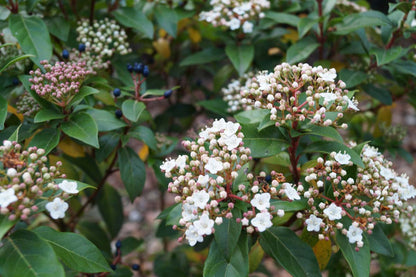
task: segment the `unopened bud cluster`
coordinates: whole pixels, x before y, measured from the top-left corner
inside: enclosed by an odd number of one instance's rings
[[[234,79],[229,83],[227,87],[223,88],[222,89],[223,96],[223,100],[227,102],[228,108],[228,112],[233,113],[243,110],[252,109],[252,106],[248,106],[242,103],[242,99],[241,92],[246,90],[250,87],[252,78],[254,74],[252,73],[247,73],[238,79]]]
[[[203,241],[203,237],[214,232],[214,224],[221,225],[225,218],[235,220],[250,233],[255,231],[262,232],[272,226],[271,219],[275,216],[283,216],[285,211],[276,209],[270,203],[271,198],[301,199],[291,184],[286,183],[283,175],[275,172],[271,173],[269,183],[263,181],[267,175],[262,172],[258,178],[243,170],[252,158],[250,149],[243,146],[242,137],[239,123],[227,122],[223,119],[214,121],[212,126],[201,131],[196,141],[183,141],[183,146],[189,151],[190,155],[181,155],[175,159],[167,159],[160,167],[166,177],[174,179],[169,185],[168,191],[177,194],[175,201],[182,204],[182,214],[179,224],[185,228],[185,236],[191,246]],[[245,202],[248,208],[240,217],[236,218],[233,214],[235,202]]]
[[[206,21],[212,24],[214,27],[223,26],[231,30],[241,30],[245,33],[252,33],[254,24],[251,22],[264,17],[263,10],[270,8],[270,2],[266,0],[211,0],[210,4],[213,8],[209,11],[200,12],[199,19],[202,21]]]
[[[64,180],[57,185],[56,178],[65,178],[65,175],[60,172],[61,162],[57,162],[56,165],[47,167],[47,158],[43,149],[39,149],[35,147],[30,147],[26,150],[23,150],[21,145],[15,142],[5,140],[0,147],[0,159],[1,163],[0,172],[0,213],[6,216],[11,221],[20,219],[25,220],[31,215],[46,208],[53,219],[63,218],[69,205],[63,199],[68,198],[70,194],[78,193],[76,182],[71,182]]]
[[[22,95],[18,97],[16,104],[17,112],[29,117],[34,117],[36,113],[40,110],[40,106],[37,102],[29,93],[25,91]]]
[[[337,228],[348,237],[350,243],[356,243],[358,248],[363,246],[362,233],[367,231],[370,235],[376,223],[381,222],[388,224],[397,222],[401,213],[410,211],[406,201],[416,196],[416,189],[410,184],[407,175],[399,175],[391,168],[392,164],[375,148],[365,144],[360,155],[365,167],[354,167],[349,154],[340,152],[332,152],[326,160],[320,156],[315,167],[307,169],[307,175],[305,179],[308,189],[305,190],[303,195],[308,201],[310,209],[306,211],[306,220],[307,230],[318,232],[320,239],[329,239],[328,235],[333,235]],[[348,227],[340,222],[353,222]],[[304,217],[300,212],[298,217]],[[347,221],[342,220],[348,217]]]
[[[83,82],[91,72],[85,68],[85,63],[80,63],[76,64],[72,63],[58,62],[54,65],[49,64],[47,61],[40,61],[46,71],[44,74],[39,68],[34,71],[30,71],[31,78],[29,80],[32,84],[31,89],[35,91],[38,95],[46,100],[62,107],[66,106],[79,91]]]
[[[312,124],[324,126],[331,126],[347,128],[347,124],[337,125],[337,121],[343,117],[343,112],[348,109],[358,111],[357,102],[350,99],[347,95],[349,91],[345,89],[346,85],[343,81],[334,81],[337,75],[335,69],[325,69],[320,66],[314,67],[307,64],[289,65],[288,63],[284,63],[275,67],[273,73],[261,72],[253,78],[250,88],[243,92],[243,96],[242,103],[259,108],[270,110],[270,120],[276,121],[276,126],[284,125],[289,122],[298,121],[310,121]]]

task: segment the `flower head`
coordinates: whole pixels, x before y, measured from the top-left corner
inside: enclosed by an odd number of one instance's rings
[[[258,209],[260,211],[262,211],[269,208],[270,206],[270,194],[268,193],[263,193],[259,194],[255,194],[254,198],[250,201],[251,205]]]
[[[203,190],[199,191],[197,191],[193,193],[191,198],[194,203],[194,205],[201,209],[204,209],[206,204],[207,204],[210,198],[208,193]]]
[[[339,163],[342,165],[346,165],[350,163],[351,156],[350,155],[345,153],[345,150],[343,155],[341,152],[341,151],[339,152],[334,155],[334,159]]]
[[[342,213],[341,215],[342,209],[342,208],[337,206],[335,203],[331,203],[328,207],[323,210],[323,212],[329,219],[330,220],[338,220],[342,218]]]
[[[55,198],[52,202],[48,202],[45,206],[45,207],[48,211],[53,219],[65,218],[65,213],[69,206],[66,202],[59,198]]]
[[[307,231],[313,232],[311,231],[319,232],[321,226],[320,226],[323,221],[321,218],[317,217],[314,215],[310,215],[308,219],[305,220],[305,222],[307,225]]]
[[[209,172],[213,174],[217,174],[218,172],[223,170],[223,163],[214,158],[209,158],[207,163],[204,168],[209,171]]]
[[[58,187],[65,192],[71,194],[76,194],[80,191],[77,188],[77,182],[73,181],[63,180],[59,185],[58,183]]]
[[[18,199],[15,194],[15,192],[13,188],[10,188],[2,192],[0,192],[0,208],[6,208],[12,203],[17,201]]]
[[[270,219],[270,213],[268,212],[260,212],[262,213],[257,213],[254,219],[251,220],[251,225],[252,225],[257,228],[259,232],[263,232],[268,228],[269,228],[273,225]]]
[[[351,244],[354,243],[362,241],[362,235],[363,231],[358,227],[357,228],[356,224],[352,224],[349,228],[346,235],[347,235],[348,239]]]
[[[200,235],[209,235],[212,233],[212,229],[214,225],[214,220],[210,219],[207,214],[204,213],[197,221],[194,221],[194,225]]]

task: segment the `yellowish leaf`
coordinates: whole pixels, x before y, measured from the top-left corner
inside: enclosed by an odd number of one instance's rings
[[[378,111],[377,116],[377,118],[373,134],[374,137],[379,137],[383,135],[383,133],[381,129],[380,130],[380,125],[384,124],[386,126],[390,126],[392,121],[392,109],[395,105],[396,104],[392,104],[394,105],[381,107]]]
[[[22,122],[24,117],[23,114],[17,112],[16,108],[12,107],[13,106],[8,105],[7,110],[8,112],[13,114]]]
[[[199,31],[195,29],[190,27],[189,29],[188,27],[188,30],[189,36],[192,42],[195,43],[199,43],[201,40],[201,35]]]
[[[178,31],[180,31],[184,29],[188,26],[190,22],[189,18],[185,18],[178,21]]]
[[[257,269],[260,264],[262,260],[264,255],[264,251],[259,243],[259,241],[257,241],[252,247],[250,250],[249,255],[249,273],[255,272],[254,271]]]
[[[143,161],[147,160],[149,153],[149,148],[145,143],[140,149],[138,153],[139,156],[142,161]]]
[[[323,270],[327,265],[329,261],[332,254],[331,241],[329,240],[319,240],[312,249],[317,259],[320,269]]]
[[[167,33],[164,29],[160,28],[159,31],[159,37],[166,37],[167,35]]]
[[[75,180],[79,179],[79,175],[78,173],[72,164],[63,158],[55,155],[50,155],[48,156],[50,164],[51,165],[55,165],[58,161],[62,162],[62,167],[60,168],[60,172],[66,175],[66,178]]]
[[[170,57],[171,53],[170,46],[170,42],[168,39],[160,37],[158,40],[153,42],[153,45],[159,55],[160,54],[164,59],[168,59]]]
[[[291,43],[295,43],[299,39],[298,32],[294,29],[289,29],[291,28],[287,29],[289,32],[287,34],[283,35],[281,40],[286,43],[288,43],[290,41]]]
[[[332,67],[330,68],[335,68],[338,73],[341,69],[342,69],[346,67],[346,64],[342,62],[338,61],[332,61],[330,66]]]
[[[78,144],[74,141],[69,138],[70,137],[65,137],[63,140],[62,139],[58,145],[58,148],[64,152],[67,155],[75,158],[80,157],[84,157],[85,155],[83,146],[82,146]]]

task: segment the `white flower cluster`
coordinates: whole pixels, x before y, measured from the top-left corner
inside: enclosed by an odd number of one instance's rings
[[[313,124],[325,126],[333,126],[338,127],[347,128],[347,124],[337,125],[337,120],[343,117],[343,112],[348,109],[358,111],[357,102],[350,99],[347,95],[349,90],[343,89],[347,86],[341,80],[336,83],[335,79],[337,76],[335,69],[325,69],[320,66],[315,67],[305,64],[291,65],[286,63],[274,67],[274,72],[270,73],[263,71],[254,77],[249,88],[242,93],[243,98],[242,103],[256,107],[270,110],[270,120],[276,121],[276,127],[285,124],[289,121],[308,121]]]
[[[413,205],[408,207],[408,213],[402,213],[399,219],[402,235],[408,240],[409,244],[409,246],[413,248],[414,249],[416,249],[416,215],[414,212],[414,207]]]
[[[253,73],[247,73],[238,79],[234,79],[229,83],[227,87],[223,88],[222,89],[223,96],[223,100],[227,102],[228,108],[228,112],[234,113],[243,110],[248,109],[252,109],[252,106],[243,105],[242,100],[241,92],[247,90],[251,84],[251,80],[254,75]]]
[[[47,158],[43,149],[32,147],[22,151],[22,146],[15,142],[5,140],[0,147],[0,159],[1,163],[0,172],[0,213],[8,216],[8,220],[26,219],[33,213],[41,210],[44,204],[50,215],[54,219],[64,218],[68,205],[62,198],[68,198],[69,194],[78,194],[77,183],[73,181],[63,180],[58,184],[55,179],[66,177],[58,170],[63,163],[59,162],[54,166],[46,167]]]
[[[256,230],[262,232],[273,225],[271,221],[273,215],[284,216],[284,210],[275,211],[270,202],[271,198],[281,198],[284,193],[290,199],[299,199],[297,192],[289,189],[293,187],[285,181],[283,175],[273,172],[271,174],[271,186],[264,188],[258,178],[265,178],[266,174],[262,173],[257,179],[250,173],[242,172],[242,167],[248,164],[251,159],[250,149],[244,147],[242,141],[243,135],[240,131],[240,124],[219,119],[214,121],[212,126],[201,131],[196,141],[184,141],[183,146],[190,151],[190,155],[181,155],[174,159],[167,159],[160,167],[167,177],[173,179],[168,188],[169,192],[178,194],[175,199],[177,203],[182,203],[182,214],[179,224],[185,228],[185,236],[191,246],[203,240],[203,236],[212,234],[214,230],[214,224],[222,224],[224,216],[229,219],[233,218],[232,211],[236,202],[245,202],[248,206],[247,211],[243,211],[242,218],[236,218],[249,233]],[[238,177],[243,180],[236,183]]]
[[[210,4],[213,8],[209,11],[200,12],[199,19],[202,21],[206,21],[210,23],[215,27],[220,26],[224,26],[231,30],[237,30],[241,29],[244,33],[252,33],[254,25],[252,22],[258,18],[263,18],[264,16],[263,10],[270,8],[270,2],[267,0],[211,0]]]
[[[312,207],[305,213],[309,215],[305,221],[308,231],[320,232],[319,238],[324,239],[325,235],[333,234],[335,228],[341,230],[348,238],[350,243],[357,243],[358,248],[363,246],[362,235],[363,231],[370,233],[378,221],[390,224],[394,221],[397,222],[401,213],[414,210],[405,202],[416,196],[416,189],[408,181],[408,177],[404,175],[399,176],[391,167],[392,163],[384,158],[376,148],[366,145],[362,148],[361,157],[364,164],[364,168],[358,167],[354,176],[351,158],[350,154],[332,152],[330,156],[326,161],[321,157],[317,159],[317,166],[307,169],[307,175],[304,180],[308,185],[308,189],[304,192],[303,196],[308,199],[308,204]],[[352,223],[347,230],[339,220],[347,216]],[[304,216],[299,213],[299,217]]]
[[[338,0],[337,3],[338,6],[343,6],[351,9],[356,12],[366,12],[367,10],[367,8],[359,5],[357,3],[347,0]]]

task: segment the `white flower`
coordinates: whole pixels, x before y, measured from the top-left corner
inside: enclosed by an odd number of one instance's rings
[[[12,168],[9,168],[7,171],[7,176],[10,177],[14,177],[18,174],[17,173],[16,169]]]
[[[356,111],[359,111],[359,107],[358,109],[357,104],[355,100],[354,99],[350,99],[346,96],[343,96],[343,98],[346,102],[347,100],[348,106],[348,108],[352,109]]]
[[[266,72],[262,72],[256,76],[256,78],[259,84],[259,90],[266,91],[270,90],[271,87],[269,74]]]
[[[305,220],[305,222],[307,225],[307,231],[313,232],[311,231],[319,232],[320,228],[320,224],[321,224],[323,220],[322,219],[317,217],[314,215],[310,215],[310,217],[309,218]]]
[[[389,169],[382,166],[380,168],[380,175],[381,175],[388,180],[392,179],[396,177],[392,170]]]
[[[346,235],[347,235],[348,238],[350,243],[354,243],[357,242],[362,241],[362,235],[363,231],[358,227],[356,227],[353,223],[349,228]]]
[[[48,202],[45,206],[45,207],[49,212],[52,218],[55,219],[63,218],[65,217],[65,213],[68,208],[69,205],[66,202],[59,198],[55,198],[52,202]]]
[[[364,149],[363,155],[370,158],[376,157],[381,154],[377,151],[377,148],[372,147],[368,145],[366,145]]]
[[[350,155],[345,153],[345,150],[343,155],[341,152],[341,151],[336,154],[335,154],[334,158],[336,161],[342,165],[344,165],[349,164],[351,157]]]
[[[324,99],[324,101],[328,102],[333,101],[337,99],[337,95],[334,93],[322,93],[318,94]]]
[[[209,158],[208,162],[205,166],[204,168],[210,172],[210,173],[215,174],[220,171],[223,170],[223,164],[222,162],[217,160],[214,158]]]
[[[187,157],[186,155],[179,155],[175,162],[175,164],[178,168],[183,169],[184,169],[186,165]]]
[[[194,226],[195,226],[197,230],[200,235],[209,235],[212,233],[212,229],[214,225],[214,220],[210,219],[207,214],[204,213],[200,218],[200,219],[194,222]]]
[[[412,26],[410,27],[416,27],[416,19],[413,19],[410,25]]]
[[[73,181],[71,181],[63,180],[59,185],[58,183],[58,187],[65,192],[71,194],[76,194],[80,191],[77,188],[77,182]]]
[[[245,33],[251,33],[253,30],[253,23],[252,23],[248,21],[246,21],[247,22],[244,22],[243,26],[242,26],[244,34]]]
[[[223,127],[225,136],[226,135],[229,136],[236,134],[240,127],[240,124],[238,123],[234,123],[230,121],[229,121],[225,123]]]
[[[228,24],[229,24],[230,31],[231,30],[235,30],[239,28],[240,28],[240,20],[236,19],[238,18],[234,18],[230,20]]]
[[[171,172],[171,171],[176,165],[176,160],[168,160],[164,161],[160,167],[160,169],[166,172],[167,173]]]
[[[183,220],[187,221],[187,222],[197,218],[197,215],[193,213],[196,211],[197,211],[197,207],[194,205],[188,203],[184,203],[182,207],[182,216]]]
[[[209,175],[199,175],[198,178],[197,183],[198,183],[204,186],[208,184],[209,180]]]
[[[318,75],[323,81],[330,82],[334,82],[334,81],[337,76],[337,74],[333,72],[329,71],[325,72],[319,72]]]
[[[220,139],[217,141],[221,144],[225,144],[227,147],[229,151],[238,147],[242,141],[242,139],[238,137],[234,134],[230,135],[225,134],[227,133],[222,133]]]
[[[194,205],[201,209],[204,209],[210,198],[209,194],[203,190],[199,191],[197,191],[192,194],[192,199],[194,203]]]
[[[251,224],[258,229],[259,232],[262,232],[273,225],[270,219],[270,213],[266,212],[261,212],[263,213],[257,213],[255,218],[251,220]]]
[[[11,30],[7,27],[3,29],[1,33],[3,34],[3,38],[6,44],[7,43],[11,43],[16,44],[18,43],[17,39],[13,36]]]
[[[194,225],[190,225],[186,231],[185,234],[186,238],[188,241],[190,245],[190,246],[194,246],[197,242],[202,242],[203,240],[203,239],[202,235],[199,234],[197,229]]]
[[[342,213],[342,208],[337,206],[336,204],[332,203],[328,206],[328,207],[323,210],[324,214],[328,216],[329,220],[338,220],[342,218],[341,211]]]
[[[249,224],[249,220],[245,217],[241,220],[242,226],[248,226]]]
[[[0,208],[6,208],[12,203],[18,200],[17,196],[16,198],[15,192],[13,188],[10,188],[0,193]]]
[[[300,198],[300,197],[297,191],[288,183],[286,183],[284,184],[285,188],[284,190],[287,197],[291,200],[299,200]]]
[[[223,119],[225,118],[222,118],[219,120],[216,119],[213,123],[212,128],[211,126],[210,131],[215,133],[216,132],[220,132],[221,130],[225,130],[227,125],[227,122]]]
[[[261,194],[256,194],[252,200],[250,201],[251,205],[261,211],[269,208],[270,206],[270,198],[271,198],[269,193],[263,193]]]

